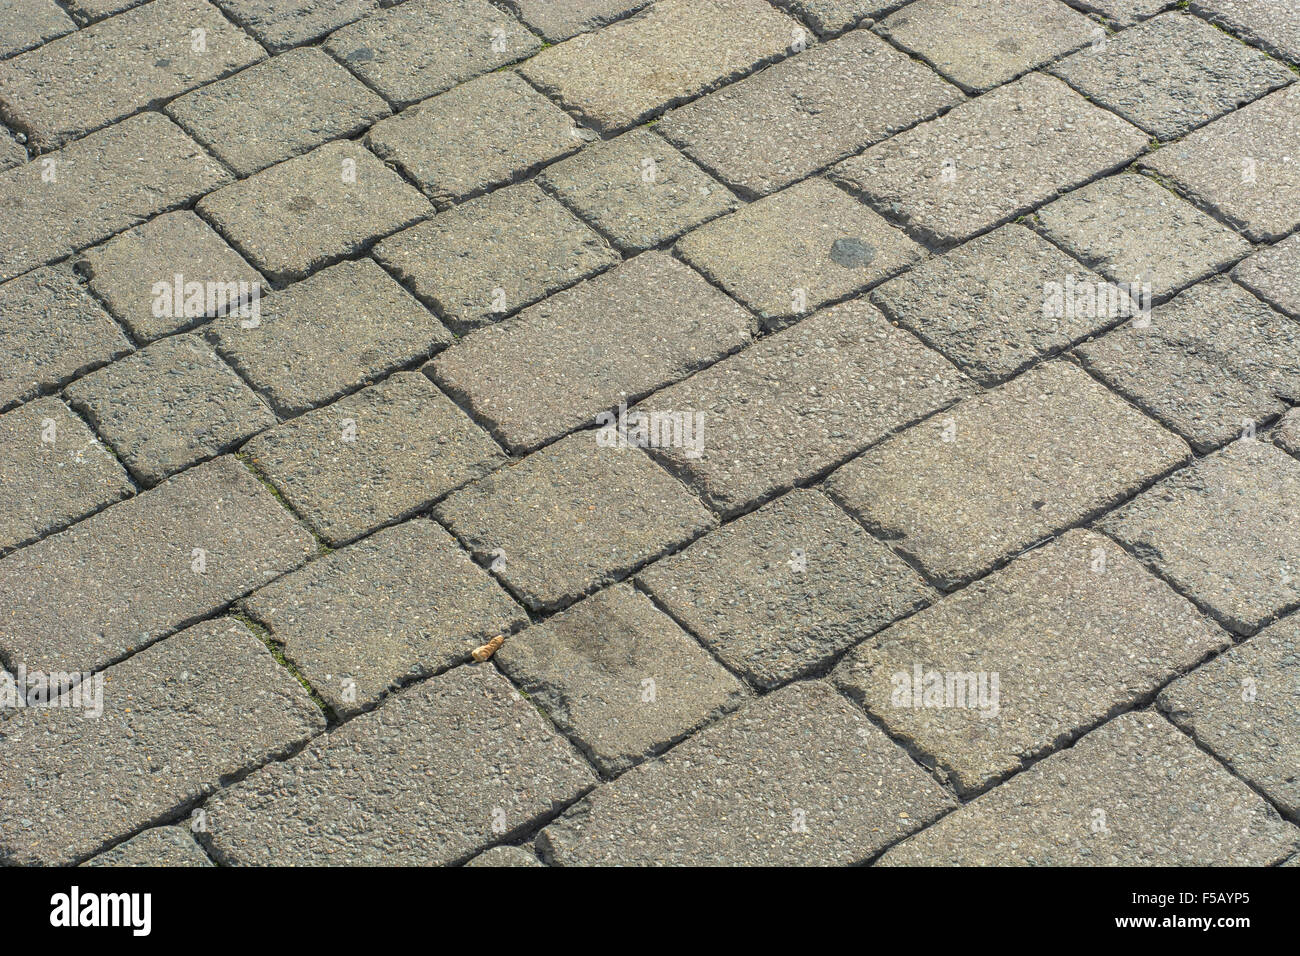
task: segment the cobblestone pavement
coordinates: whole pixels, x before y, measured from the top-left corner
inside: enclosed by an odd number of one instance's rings
[[[1273,0],[0,0],[0,862],[37,865],[448,864],[507,866],[610,864],[1296,864],[1300,840],[1300,5]]]

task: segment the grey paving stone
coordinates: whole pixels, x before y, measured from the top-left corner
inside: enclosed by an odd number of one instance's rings
[[[883,722],[891,734],[937,763],[964,795],[975,792],[1020,769],[1026,761],[1053,752],[1119,710],[1142,701],[1168,680],[1232,643],[1226,632],[1206,622],[1196,609],[1107,538],[1090,531],[1075,530],[1016,560],[986,579],[894,625],[851,652],[835,672],[835,681]]]
[[[125,325],[137,339],[146,342],[192,327],[233,309],[264,292],[264,279],[191,210],[180,210],[157,217],[84,252],[77,262],[77,270],[88,277],[88,286],[113,315]],[[175,308],[176,276],[181,275],[180,289],[196,281],[204,287],[204,307],[194,309]],[[215,310],[207,309],[207,290],[219,289],[227,295],[214,297]]]
[[[730,186],[758,195],[769,194],[964,99],[959,91],[864,28],[819,46],[669,113],[656,127],[662,134]]]
[[[1055,362],[1035,368],[990,392],[964,400],[955,407],[872,448],[829,478],[828,489],[872,530],[915,559],[944,587],[957,587],[1052,534],[1111,508],[1152,480],[1190,459],[1188,447],[1069,363]]]
[[[322,50],[309,47],[291,51],[174,100],[165,107],[169,115],[238,174],[244,177],[316,147],[329,140],[352,137],[391,113],[387,104]]]
[[[26,149],[4,127],[0,125],[0,171],[27,163],[29,159]]]
[[[1274,439],[1277,444],[1292,455],[1300,458],[1300,410],[1292,409],[1283,418],[1274,432]]]
[[[1300,319],[1300,234],[1296,234],[1274,246],[1262,249],[1239,265],[1232,273],[1234,278],[1272,306]]]
[[[648,6],[653,0],[505,0],[506,5],[514,9],[520,17],[549,42],[556,43],[581,33],[598,28]]]
[[[734,708],[744,699],[744,685],[722,667],[670,618],[659,611],[645,595],[626,584],[617,584],[508,639],[493,660],[566,733],[576,739],[600,771],[615,775],[683,737],[720,712]]]
[[[5,466],[0,471],[0,553],[34,540],[132,494],[134,490],[124,469],[98,440],[94,433],[59,400],[45,397],[0,415],[0,446],[6,450]]]
[[[627,417],[634,427],[633,415],[689,414],[697,416],[698,443],[655,448],[653,454],[698,490],[708,506],[729,517],[828,470],[894,430],[906,426],[973,390],[968,380],[942,357],[891,325],[861,298],[813,315],[789,329],[763,339],[746,350],[647,398]]]
[[[843,31],[859,23],[866,23],[869,17],[877,16],[899,5],[900,0],[773,0],[777,5],[798,16],[822,36]]]
[[[0,0],[0,57],[6,57],[25,51],[76,29],[76,25],[55,0]]]
[[[676,244],[678,252],[690,263],[757,313],[765,329],[779,328],[828,303],[862,291],[923,257],[924,250],[870,209],[824,179],[809,180],[762,199],[690,233]]]
[[[502,189],[466,202],[379,243],[372,254],[460,334],[484,326],[622,261],[603,239],[532,182]]]
[[[506,460],[497,445],[421,373],[398,372],[384,381],[259,435],[245,447],[254,463],[332,546],[338,546],[386,524],[418,512],[454,488],[481,475]]]
[[[157,0],[0,63],[0,96],[8,123],[27,134],[34,145],[45,151],[265,58],[265,50],[203,0]],[[201,40],[195,40],[194,30],[203,31]]]
[[[752,317],[688,267],[662,252],[648,252],[523,311],[519,316],[475,332],[438,356],[431,365],[437,381],[491,428],[511,452],[526,452],[573,429],[592,423],[598,415],[623,401],[629,403],[743,347],[752,339]]]
[[[86,861],[82,866],[106,867],[211,867],[212,863],[199,847],[185,826],[164,826],[150,829]]]
[[[1065,288],[1096,289],[1104,280],[1025,227],[1010,223],[944,254],[924,261],[902,275],[874,289],[870,298],[889,318],[915,333],[984,385],[994,385],[1122,318],[1125,313],[1113,314],[1108,308],[1098,309],[1081,298],[1074,303],[1065,302]],[[1052,299],[1053,288],[1060,293],[1059,309]]]
[[[0,209],[5,217],[6,233],[0,240],[0,282],[95,243],[162,213],[179,207],[234,178],[230,173],[209,157],[175,125],[158,113],[145,113],[91,135],[49,155],[0,174]]]
[[[1237,634],[1251,634],[1275,616],[1300,604],[1300,517],[1290,505],[1300,491],[1300,463],[1273,445],[1243,439],[1163,481],[1120,510],[1104,518],[1098,525]]]
[[[441,209],[528,175],[545,164],[575,151],[592,136],[578,127],[570,117],[512,72],[499,72],[473,80],[373,126],[365,142],[380,158],[400,166]]]
[[[1050,67],[1051,71],[1092,99],[1163,140],[1174,138],[1296,79],[1284,65],[1230,37],[1197,17],[1173,12],[1145,21]]]
[[[346,715],[369,707],[396,686],[467,661],[472,650],[494,636],[527,625],[527,615],[478,567],[445,530],[427,519],[414,519],[326,556],[256,592],[243,602],[248,613],[270,629],[272,639],[283,646],[284,654],[337,714]]]
[[[629,574],[649,560],[687,543],[717,523],[692,494],[635,448],[599,448],[592,431],[577,433],[453,493],[435,508],[434,515],[482,560],[492,560],[498,577],[534,611],[554,610]]]
[[[1073,747],[1052,756],[884,854],[881,865],[1114,866],[1177,866],[1268,865],[1286,858],[1300,843],[1300,831],[1282,821],[1275,810],[1155,712],[1125,714],[1083,738]]]
[[[1140,299],[1144,285],[1150,287],[1149,297],[1160,300],[1201,279],[1221,271],[1250,253],[1252,247],[1246,240],[1145,175],[1122,174],[1091,183],[1052,202],[1035,213],[1036,221],[1051,240],[1113,281],[1129,288]]]
[[[1295,143],[1300,136],[1300,86],[1293,85],[1233,112],[1142,159],[1142,165],[1170,179],[1256,242],[1276,242],[1300,225],[1300,157],[1293,156]]]
[[[180,474],[152,490],[103,511],[65,530],[0,559],[0,649],[13,661],[24,661],[30,670],[80,670],[104,665],[208,614],[300,564],[317,551],[316,542],[240,463],[227,456]]]
[[[64,393],[70,403],[84,414],[141,483],[151,486],[180,470],[234,448],[250,436],[277,423],[275,415],[198,336],[182,335],[167,338],[70,384]]]
[[[535,54],[542,43],[513,17],[481,0],[407,0],[398,5],[366,18],[331,35],[323,45],[371,87],[399,107],[407,106],[485,73]]]
[[[1288,0],[1192,0],[1189,7],[1192,11],[1221,25],[1234,34],[1279,56],[1294,63],[1300,63],[1300,9]]]
[[[219,861],[230,864],[275,865],[430,865],[461,861],[555,813],[595,783],[593,775],[539,713],[490,667],[460,667],[401,694],[375,711],[352,720],[285,763],[271,764],[209,801],[209,842]]]
[[[764,64],[779,59],[813,39],[801,25],[762,0],[659,0],[639,15],[544,50],[520,66],[521,74],[606,135],[641,124],[666,109],[729,82]]]
[[[436,319],[374,262],[363,260],[341,262],[261,300],[259,317],[230,316],[213,323],[208,332],[221,354],[283,414],[298,414],[372,381],[405,364],[415,362],[451,342],[452,336]]]
[[[63,5],[68,8],[74,19],[83,24],[102,19],[105,17],[142,4],[149,0],[65,0]]]
[[[1148,144],[1145,134],[1114,115],[1092,105],[1060,81],[1036,73],[956,107],[943,116],[896,135],[835,167],[833,175],[938,245],[954,244],[1013,218],[1098,175],[1127,165]]]
[[[536,843],[544,859],[563,865],[720,865],[731,866],[848,864],[864,860],[905,835],[927,825],[954,804],[951,798],[856,708],[821,681],[790,686],[757,701],[693,736],[658,760],[636,767],[613,783],[601,787],[540,833]]]
[[[683,552],[654,563],[638,579],[670,613],[704,641],[720,659],[762,688],[770,688],[821,669],[845,650],[899,618],[924,606],[935,594],[918,575],[818,491],[797,490],[699,540]]]
[[[132,347],[119,327],[89,294],[73,272],[65,266],[42,268],[0,285],[0,409],[54,387],[86,371],[130,352]]]
[[[373,13],[380,8],[381,0],[213,0],[274,53],[318,39],[333,30]]]
[[[729,191],[661,138],[648,130],[638,128],[590,147],[543,170],[537,181],[610,238],[619,248],[634,253],[654,248],[709,220],[735,209],[739,203]]]
[[[1295,770],[1300,764],[1300,621],[1293,616],[1266,629],[1255,637],[1167,687],[1160,695],[1159,705],[1171,719],[1222,760],[1232,771],[1261,791],[1293,819],[1300,818],[1300,781]]]
[[[464,865],[472,867],[544,867],[531,848],[511,846],[497,846],[487,850],[472,859]]]
[[[979,0],[916,0],[882,20],[876,28],[900,47],[925,59],[943,75],[971,93],[984,92],[1090,42],[1099,25],[1056,0],[1002,0],[995,13]]]
[[[1066,0],[1072,5],[1084,11],[1096,14],[1110,20],[1117,26],[1129,26],[1176,5],[1177,0]]]
[[[303,689],[257,638],[235,621],[217,620],[195,625],[103,672],[101,716],[91,717],[92,709],[65,707],[20,710],[0,724],[0,738],[7,757],[0,766],[0,787],[7,795],[0,807],[0,856],[11,862],[67,865],[93,853],[110,841],[166,818],[214,790],[231,775],[284,755],[325,727],[324,718]],[[231,693],[231,675],[238,675],[238,693]]]
[[[1256,423],[1285,411],[1287,406],[1300,400],[1300,323],[1278,313],[1224,277],[1191,288],[1153,312],[1146,326],[1134,322],[1077,349],[1085,365],[1097,376],[1184,436],[1198,452],[1208,451],[1251,431]]]
[[[434,212],[427,199],[356,142],[334,141],[205,196],[196,207],[244,256],[274,281],[285,282],[300,279],[320,268],[364,250],[374,240],[406,227]]]

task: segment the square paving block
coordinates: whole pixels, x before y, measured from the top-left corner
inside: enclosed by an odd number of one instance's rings
[[[380,10],[381,0],[214,0],[234,20],[254,35],[274,53],[318,39],[331,31]]]
[[[55,0],[22,0],[0,6],[0,57],[11,56],[73,31],[78,27]]]
[[[827,488],[878,535],[915,560],[944,588],[958,587],[1057,532],[1102,513],[1191,458],[1187,446],[1071,364],[1059,360],[1039,366],[997,389],[962,401],[953,408],[875,446],[831,476]]]
[[[781,328],[824,305],[865,290],[923,257],[923,249],[869,208],[822,178],[804,182],[751,204],[730,215],[699,228],[678,242],[677,250],[689,262],[759,315],[765,329]]]
[[[575,738],[600,770],[615,775],[686,735],[722,711],[732,709],[744,699],[744,685],[712,659],[706,651],[641,592],[626,584],[616,584],[509,638],[494,658],[503,671],[566,733]]]
[[[1300,318],[1300,233],[1286,239],[1274,246],[1261,249],[1254,255],[1240,264],[1233,272],[1233,277],[1257,296],[1276,308],[1296,318]]]
[[[1122,27],[1131,25],[1176,5],[1179,0],[1066,0],[1073,6],[1081,10],[1099,15],[1110,21],[1116,26]]]
[[[521,18],[550,42],[556,43],[578,34],[593,30],[649,6],[655,0],[505,0],[506,5],[517,11]]]
[[[1300,9],[1290,0],[1191,0],[1190,9],[1249,42],[1293,63],[1300,63]]]
[[[1120,510],[1106,517],[1098,524],[1172,584],[1238,634],[1251,634],[1276,616],[1300,605],[1300,514],[1292,505],[1300,492],[1300,463],[1277,447],[1253,440],[1241,440],[1164,480]]]
[[[532,182],[502,189],[457,206],[377,244],[373,256],[439,314],[457,332],[464,333],[500,319],[621,261],[619,255],[599,236]]]
[[[166,338],[72,383],[64,392],[69,402],[83,413],[121,458],[133,475],[145,485],[153,485],[179,470],[232,449],[257,432],[277,424],[277,418],[255,393],[198,336],[184,335]]]
[[[653,463],[639,448],[600,447],[590,430],[569,436],[452,494],[435,508],[434,514],[483,562],[491,561],[497,577],[534,611],[554,610],[630,574],[646,562],[683,546],[718,523],[678,481]]]
[[[839,33],[899,6],[901,0],[774,0],[777,5],[788,10],[809,24],[820,35]]]
[[[506,460],[497,445],[419,372],[398,372],[382,382],[277,427],[257,437],[245,447],[253,463],[331,546],[339,546],[375,529],[419,512],[454,488],[481,475]]]
[[[926,605],[935,595],[921,577],[818,491],[797,490],[707,536],[681,553],[660,561],[641,573],[639,580],[672,615],[701,638],[726,664],[766,689],[812,673],[891,622]]]

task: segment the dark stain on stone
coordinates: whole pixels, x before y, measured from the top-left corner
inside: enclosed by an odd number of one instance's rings
[[[311,198],[307,196],[295,196],[287,203],[287,209],[291,212],[301,214],[308,212],[316,207],[316,202]]]
[[[362,47],[347,54],[345,58],[348,61],[354,63],[368,62],[374,60],[374,54],[372,49],[368,47]]]
[[[1003,38],[997,42],[996,47],[999,51],[1009,53],[1016,53],[1020,51],[1020,46],[1018,42],[1011,38]]]
[[[164,68],[168,67],[172,64],[172,60],[168,58],[161,58],[155,62],[155,66],[159,68]]]
[[[833,262],[845,268],[865,268],[876,258],[876,251],[872,245],[858,238],[852,237],[836,239],[831,248],[830,257]]]

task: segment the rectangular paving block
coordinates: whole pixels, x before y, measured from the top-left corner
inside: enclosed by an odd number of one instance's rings
[[[777,5],[789,11],[807,23],[820,35],[838,33],[898,6],[901,0],[773,0]]]
[[[246,176],[317,147],[328,140],[353,137],[392,112],[386,103],[321,49],[308,48],[291,51],[174,100],[165,107],[168,114],[240,176]]]
[[[856,299],[816,314],[644,400],[626,417],[635,428],[634,416],[645,416],[653,434],[663,431],[654,422],[673,421],[673,415],[695,415],[697,443],[654,448],[653,454],[698,490],[708,505],[728,517],[835,467],[870,444],[974,390],[969,381],[940,356],[888,322],[864,300]]]
[[[1126,714],[1084,737],[1075,746],[1050,757],[887,852],[879,862],[887,866],[1266,866],[1282,861],[1300,845],[1300,831],[1284,822],[1274,809],[1156,713],[1149,711]]]
[[[1161,482],[1124,507],[1103,519],[1098,525],[1236,634],[1251,634],[1274,617],[1300,605],[1300,516],[1291,505],[1300,491],[1300,463],[1272,444],[1247,439],[1238,441]]]
[[[1295,616],[1273,625],[1246,642],[1167,687],[1160,695],[1159,706],[1169,717],[1227,765],[1233,772],[1262,792],[1294,820],[1300,818],[1300,781],[1295,770],[1300,764],[1300,623]]]
[[[470,652],[496,635],[527,625],[528,617],[442,528],[428,519],[414,519],[330,554],[254,593],[243,602],[244,609],[267,628],[285,656],[338,715],[348,715],[369,708],[399,685],[470,660]]]
[[[96,867],[212,867],[212,862],[199,847],[187,827],[179,825],[155,827],[147,830],[107,851],[101,853],[80,865]]]
[[[939,351],[983,385],[994,385],[1116,322],[1132,312],[1127,296],[1119,296],[1120,310],[1098,307],[1096,293],[1105,287],[1103,279],[1024,226],[1012,222],[939,256],[930,258],[872,291],[870,300],[890,318]],[[1065,289],[1081,293],[1066,302]],[[1085,289],[1093,298],[1084,299]]]
[[[1162,140],[1172,139],[1295,80],[1294,75],[1282,64],[1194,16],[1173,11],[1143,22],[1056,64],[1049,69],[1085,95]]]
[[[399,372],[380,383],[283,424],[255,438],[245,448],[252,461],[331,546],[337,546],[428,507],[433,501],[506,461],[499,447],[420,372]]]
[[[824,305],[862,291],[921,259],[925,250],[866,206],[826,180],[817,177],[765,198],[687,234],[675,247],[682,257],[758,314],[765,329],[779,328]]]
[[[265,58],[262,47],[203,0],[156,0],[0,63],[0,97],[7,121],[22,132],[41,150],[51,149]]]
[[[87,680],[103,680],[98,699],[103,713],[69,706],[18,710],[0,724],[0,743],[7,757],[0,766],[0,856],[11,863],[67,865],[96,852],[108,842],[165,819],[217,789],[228,777],[285,755],[325,727],[324,718],[304,690],[256,637],[238,622],[227,620],[204,621]],[[237,693],[232,693],[232,675],[237,675]]]
[[[1277,242],[1300,225],[1300,161],[1293,155],[1295,142],[1300,138],[1300,86],[1289,86],[1233,112],[1142,158],[1142,165],[1166,177],[1255,242]]]
[[[1300,233],[1273,246],[1264,248],[1237,266],[1232,274],[1235,279],[1264,301],[1293,317],[1300,318]]]
[[[851,652],[834,673],[835,682],[876,716],[892,734],[941,768],[963,794],[978,792],[1022,768],[1025,763],[1060,748],[1120,710],[1140,702],[1167,681],[1232,643],[1228,635],[1111,541],[1092,531],[1073,530],[969,587],[892,626]]]
[[[180,335],[164,339],[68,385],[65,398],[89,420],[140,482],[151,486],[182,469],[235,448],[248,437],[277,423],[277,418],[255,393],[196,335]]]
[[[615,775],[682,738],[719,713],[739,705],[744,698],[744,685],[709,656],[703,648],[636,588],[617,583],[537,625],[509,638],[493,658],[501,669],[566,733],[576,740],[595,765],[606,774]]]
[[[284,415],[298,414],[372,381],[401,366],[420,360],[453,340],[449,332],[429,312],[376,264],[365,260],[341,262],[260,301],[260,315],[244,317],[237,314],[214,322],[207,332],[221,354]]]
[[[1222,271],[1250,253],[1252,247],[1246,240],[1147,176],[1125,173],[1091,183],[1048,204],[1035,214],[1035,222],[1049,239],[1116,283],[1128,287],[1135,300],[1162,299],[1199,280]]]
[[[569,431],[593,423],[597,415],[623,402],[629,403],[743,347],[752,339],[752,317],[687,266],[665,253],[650,252],[526,309],[518,316],[469,335],[438,356],[431,366],[438,382],[486,423],[511,452],[529,451]]]
[[[42,268],[0,285],[0,409],[51,389],[84,372],[130,352],[132,347],[121,329],[86,290],[72,270],[64,266]]]
[[[221,608],[264,583],[300,565],[318,550],[313,538],[242,464],[227,456],[182,473],[154,489],[109,508],[61,532],[15,552],[0,561],[0,650],[12,661],[23,661],[30,670],[78,670],[99,668]]]
[[[0,282],[98,242],[164,212],[183,206],[234,177],[161,114],[148,113],[125,120],[32,162],[0,173],[0,209],[4,212],[6,231],[0,238]]]
[[[858,30],[809,50],[667,114],[656,129],[728,185],[755,195],[767,195],[963,100],[959,91],[867,30]]]
[[[471,81],[374,125],[364,141],[379,157],[400,167],[441,209],[510,182],[526,178],[543,165],[574,152],[595,135],[580,128],[566,113],[512,72],[498,72]]]
[[[88,278],[88,286],[111,313],[140,341],[149,342],[246,306],[265,292],[262,276],[220,238],[212,228],[189,209],[166,213],[84,252],[77,261],[77,270]]]
[[[578,36],[542,51],[519,68],[532,83],[605,134],[618,132],[643,123],[664,110],[731,81],[760,66],[803,48],[811,38],[801,25],[762,0],[659,0],[642,13],[589,34]]]
[[[954,805],[953,799],[847,700],[821,681],[793,685],[754,702],[700,732],[659,759],[634,768],[613,783],[599,788],[540,833],[536,844],[544,859],[561,865],[718,866],[770,866],[851,864],[865,860],[905,835],[926,826]]]
[[[9,57],[76,30],[76,25],[55,0],[16,0],[0,4],[0,57]]]
[[[1185,437],[1199,453],[1214,449],[1253,429],[1256,423],[1285,411],[1288,405],[1300,401],[1300,323],[1275,311],[1224,277],[1193,287],[1152,312],[1148,324],[1130,323],[1106,336],[1080,346],[1078,352],[1087,368],[1107,383]]]
[[[239,865],[432,865],[458,862],[553,815],[596,783],[594,775],[535,709],[489,666],[461,667],[404,692],[375,711],[352,720],[285,763],[271,764],[208,801],[208,832],[202,837],[220,863]]]
[[[985,394],[968,398],[951,409],[873,447],[830,477],[827,488],[874,532],[917,561],[944,588],[957,587],[1047,537],[1105,511],[1190,458],[1187,446],[1069,363],[1053,361]]]
[[[681,547],[717,524],[716,519],[677,481],[636,448],[599,447],[591,430],[567,437],[448,496],[433,512],[481,561],[491,561],[497,577],[533,611],[554,610],[630,574],[651,559]]]
[[[535,54],[542,43],[517,20],[483,0],[408,0],[335,32],[323,43],[326,49],[375,90],[401,109],[480,75]]]
[[[318,39],[331,31],[380,10],[381,0],[213,0],[233,19],[252,33],[263,44],[274,53]]]
[[[636,253],[662,245],[694,227],[735,209],[739,203],[730,192],[659,136],[640,127],[607,141],[589,146],[573,156],[545,168],[536,181],[626,251]]]
[[[921,577],[818,491],[797,490],[715,531],[678,554],[659,561],[641,573],[638,580],[674,618],[700,637],[722,661],[762,688],[770,688],[816,671],[858,642],[928,603],[935,595]]]
[[[6,452],[4,469],[0,469],[0,553],[22,545],[133,494],[134,489],[124,469],[83,422],[56,398],[42,398],[0,415],[0,445]]]
[[[373,241],[421,220],[434,211],[427,199],[363,147],[353,141],[332,142],[205,196],[196,207],[247,259],[275,282],[298,280],[319,269],[364,250]]]
[[[1300,8],[1288,0],[1192,0],[1189,6],[1193,12],[1222,26],[1232,33],[1267,50],[1274,55],[1295,63],[1300,63]]]
[[[553,44],[581,33],[596,29],[644,8],[655,0],[505,0],[506,5],[516,11],[526,23]]]
[[[606,241],[531,182],[504,188],[462,204],[380,242],[372,255],[442,317],[455,332],[464,333],[498,320],[534,302],[622,261]]]
[[[63,5],[67,8],[78,23],[84,24],[100,20],[111,15],[141,4],[149,0],[63,0]]]
[[[833,176],[937,245],[952,245],[1008,221],[1074,187],[1130,163],[1148,144],[1144,133],[1114,115],[1092,105],[1060,81],[1035,73],[956,107],[943,116],[903,132],[834,167]]]
[[[1056,0],[1002,0],[993,11],[980,0],[916,0],[882,20],[876,28],[898,46],[932,64],[939,72],[971,93],[982,93],[1091,42],[1100,31],[1097,23]]]

